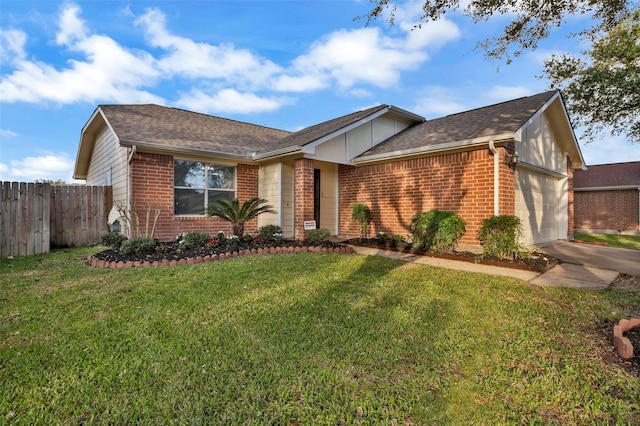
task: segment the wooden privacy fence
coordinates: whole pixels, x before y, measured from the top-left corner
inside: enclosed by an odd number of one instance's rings
[[[49,252],[51,247],[86,246],[99,242],[102,236],[109,232],[107,219],[112,203],[112,190],[109,186],[53,185],[46,183],[32,183],[2,182],[0,186],[0,257],[29,255]]]

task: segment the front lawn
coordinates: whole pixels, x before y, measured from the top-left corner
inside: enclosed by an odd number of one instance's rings
[[[112,270],[88,268],[85,257],[96,249],[72,249],[35,257],[0,260],[0,423],[125,424],[484,424],[640,424],[640,377],[615,362],[608,331],[619,318],[640,315],[640,290],[596,292],[535,287],[517,280],[415,265],[379,257],[308,253],[244,257],[190,266]]]
[[[640,236],[605,234],[596,234],[576,233],[573,239],[591,242],[605,242],[609,246],[619,248],[631,249],[636,250],[640,250]]]

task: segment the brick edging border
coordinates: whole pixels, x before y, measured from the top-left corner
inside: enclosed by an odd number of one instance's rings
[[[629,339],[622,334],[634,328],[640,327],[640,319],[621,319],[618,324],[613,327],[614,339],[614,346],[618,352],[621,357],[625,359],[629,359],[633,357],[633,347]]]
[[[190,265],[233,258],[248,255],[278,254],[287,253],[315,252],[324,253],[331,253],[350,254],[354,252],[352,248],[347,246],[343,247],[328,248],[317,246],[289,246],[287,247],[274,247],[242,250],[233,252],[196,257],[177,260],[171,260],[165,259],[161,261],[111,261],[99,260],[92,255],[87,258],[89,266],[97,268],[112,269],[117,269],[137,267],[151,267],[174,266]]]

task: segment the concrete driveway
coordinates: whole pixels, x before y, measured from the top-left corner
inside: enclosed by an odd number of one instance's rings
[[[543,252],[557,258],[566,263],[613,271],[633,275],[640,275],[640,251],[598,246],[585,244],[574,243],[563,241],[559,241],[550,245],[538,248]]]

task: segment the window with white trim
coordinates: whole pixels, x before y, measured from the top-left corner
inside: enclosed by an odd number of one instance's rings
[[[174,160],[174,215],[205,215],[207,206],[213,201],[220,199],[231,200],[235,198],[235,166],[222,165],[181,160]]]

